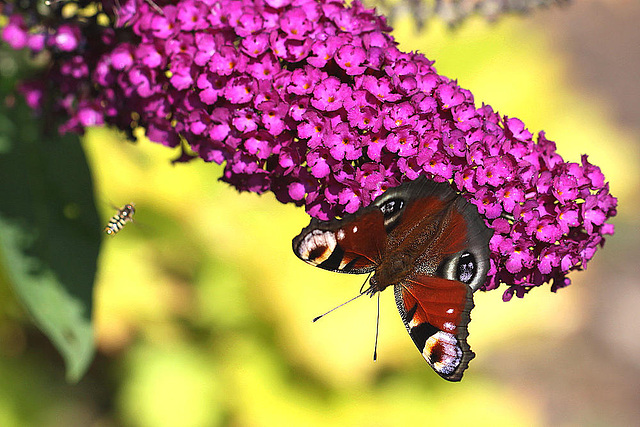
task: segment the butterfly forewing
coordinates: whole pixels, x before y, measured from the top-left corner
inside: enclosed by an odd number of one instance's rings
[[[373,208],[356,217],[348,216],[343,219],[326,222],[314,220],[293,240],[293,250],[298,257],[309,264],[331,271],[360,274],[373,271],[379,263],[385,250],[386,242],[386,233],[384,229],[383,216],[379,209]]]

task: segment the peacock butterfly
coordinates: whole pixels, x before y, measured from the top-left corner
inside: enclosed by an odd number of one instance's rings
[[[486,225],[474,206],[453,190],[448,183],[438,183],[422,177],[388,190],[373,201],[369,206],[331,221],[312,220],[293,241],[293,250],[298,257],[309,264],[331,271],[356,274],[371,273],[368,287],[360,293],[372,296],[393,284],[396,303],[406,329],[427,362],[443,378],[450,381],[459,381],[470,360],[475,356],[467,342],[470,312],[474,306],[472,293],[484,283],[489,267],[489,241],[493,233]]]

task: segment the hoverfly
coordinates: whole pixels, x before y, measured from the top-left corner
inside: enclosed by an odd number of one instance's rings
[[[116,214],[110,219],[107,225],[104,230],[105,233],[109,235],[114,235],[120,231],[123,228],[127,221],[133,222],[133,216],[135,212],[135,206],[132,202],[121,207]]]

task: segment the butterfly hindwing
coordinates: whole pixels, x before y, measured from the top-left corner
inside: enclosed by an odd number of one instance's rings
[[[423,276],[394,287],[394,292],[397,306],[406,329],[420,352],[437,374],[450,381],[459,381],[469,362],[475,355],[471,350],[466,340],[468,335],[467,326],[470,320],[469,313],[473,307],[472,291],[468,286],[460,282],[431,276]]]

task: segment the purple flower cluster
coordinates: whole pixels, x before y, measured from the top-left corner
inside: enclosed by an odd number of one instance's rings
[[[122,0],[101,2],[113,25],[99,25],[100,19],[60,20],[59,26],[27,25],[21,14],[11,14],[2,38],[15,49],[50,50],[53,60],[46,78],[22,86],[30,105],[37,109],[45,96],[56,95],[57,105],[67,120],[61,131],[82,131],[86,126],[110,124],[129,132],[135,125],[144,127],[150,140],[174,147],[184,147],[179,162],[195,156],[225,165],[223,179],[240,189],[259,193],[271,190],[279,200],[305,206],[310,215],[323,219],[360,209],[386,189],[424,174],[437,181],[449,181],[473,203],[493,229],[491,269],[484,289],[495,289],[502,283],[509,285],[503,297],[522,296],[532,288],[552,280],[552,290],[569,285],[568,271],[584,268],[614,226],[605,222],[616,213],[616,199],[610,195],[603,174],[583,156],[581,164],[564,162],[542,132],[535,139],[519,119],[500,116],[486,105],[476,109],[472,94],[438,72],[424,55],[399,51],[383,18],[354,1],[349,7],[340,0],[182,0],[166,5],[158,1]]]

